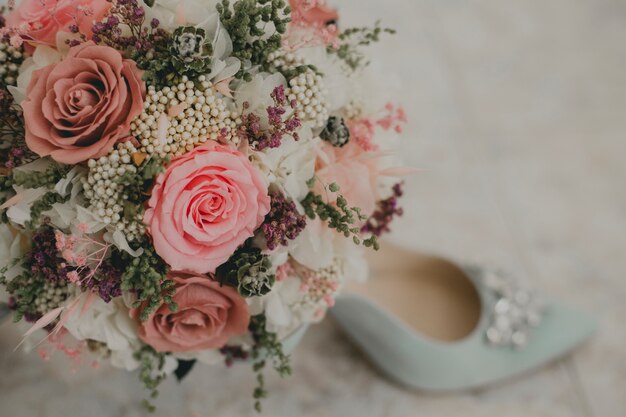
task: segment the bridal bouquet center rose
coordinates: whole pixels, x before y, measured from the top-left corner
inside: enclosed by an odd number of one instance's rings
[[[157,252],[173,269],[199,273],[214,273],[217,267],[227,261],[235,250],[253,235],[270,209],[270,200],[267,181],[242,153],[214,142],[210,142],[177,159],[167,166],[165,173],[157,177],[145,218]]]
[[[375,88],[379,77],[369,74],[365,46],[394,31],[376,25],[371,28],[343,28],[339,12],[324,0],[187,0],[183,3],[172,0],[18,0],[0,8],[0,250],[0,308],[12,310],[15,320],[30,323],[24,339],[31,339],[41,357],[65,353],[74,364],[103,362],[137,373],[153,397],[159,382],[172,373],[179,379],[197,363],[249,361],[261,385],[253,391],[257,410],[266,391],[262,374],[267,364],[283,376],[291,373],[287,350],[310,324],[321,321],[348,280],[364,280],[367,268],[365,251],[378,249],[378,240],[402,212],[398,200],[402,194],[402,176],[410,171],[400,167],[394,145],[407,119],[402,107],[393,103],[394,92]]]

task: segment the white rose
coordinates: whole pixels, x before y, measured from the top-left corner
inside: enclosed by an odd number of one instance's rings
[[[315,175],[315,166],[316,150],[318,139],[311,139],[310,129],[301,129],[301,138],[297,141],[291,137],[284,137],[280,147],[266,150],[262,152],[253,153],[253,163],[263,172],[267,175],[270,182],[278,186],[284,194],[298,204],[306,196],[309,191],[307,183]]]
[[[13,198],[8,200],[9,206],[6,212],[8,219],[15,224],[22,225],[22,226],[31,219],[31,208],[34,202],[35,202],[48,192],[47,188],[43,187],[32,189],[24,189],[21,187],[15,187],[16,192],[17,194]]]
[[[244,103],[248,103],[247,113],[254,113],[261,118],[262,127],[268,127],[268,120],[266,111],[267,107],[274,104],[271,94],[278,85],[288,86],[286,80],[282,74],[278,73],[273,74],[261,73],[254,76],[250,82],[242,82],[236,87],[234,95],[237,107],[240,112],[243,111]]]
[[[280,338],[288,335],[299,326],[302,322],[293,310],[293,306],[302,298],[303,294],[300,290],[301,280],[296,277],[290,277],[282,281],[276,282],[271,292],[261,297],[252,297],[247,300],[252,315],[264,313],[266,317],[266,324],[267,330],[278,334]]]
[[[38,46],[35,50],[32,57],[25,59],[19,70],[19,75],[17,79],[17,87],[9,86],[8,88],[15,100],[16,104],[21,104],[26,97],[26,91],[32,77],[33,72],[44,67],[57,62],[61,60],[63,55],[59,50],[46,46]]]
[[[351,281],[362,282],[367,280],[369,273],[369,265],[366,258],[367,252],[374,250],[370,248],[364,248],[363,246],[355,245],[352,239],[340,236],[336,239],[335,244],[336,255],[342,262],[343,282]]]
[[[116,367],[123,368],[129,371],[136,369],[139,365],[138,361],[132,355],[142,346],[137,334],[138,326],[130,317],[128,308],[120,297],[107,303],[98,297],[92,297],[91,303],[85,311],[83,311],[83,304],[89,295],[89,292],[81,295],[83,299],[80,306],[69,316],[65,326],[72,336],[79,340],[90,339],[104,343],[111,351],[111,363]]]
[[[163,29],[173,30],[182,25],[199,25],[205,21],[207,17],[216,14],[216,5],[221,2],[218,0],[157,0],[152,7],[144,7],[148,18],[158,18]]]
[[[317,270],[329,266],[334,260],[336,251],[335,246],[335,242],[336,238],[343,239],[343,236],[338,236],[336,232],[329,228],[319,219],[308,220],[307,227],[301,232],[297,238],[290,243],[289,248],[290,255],[298,262],[310,269]]]

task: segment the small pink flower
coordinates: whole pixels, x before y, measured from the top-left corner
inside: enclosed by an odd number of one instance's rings
[[[80,267],[86,265],[86,256],[82,255],[77,255],[74,260],[75,264]]]
[[[75,271],[70,271],[69,273],[68,271],[67,277],[70,282],[74,284],[77,284],[80,280],[78,273]]]
[[[266,179],[242,153],[212,141],[172,161],[165,172],[157,177],[144,219],[149,228],[156,251],[174,270],[202,273],[212,273],[231,256],[238,247],[254,234],[263,221],[270,208],[270,199]]]
[[[276,280],[280,282],[281,281],[286,280],[287,278],[295,273],[294,269],[291,264],[290,262],[285,262],[285,263],[277,267],[276,276]]]
[[[88,233],[90,228],[89,225],[88,225],[84,223],[79,223],[77,227],[79,231],[85,234]]]
[[[168,306],[164,304],[145,321],[139,322],[139,337],[159,352],[190,352],[223,347],[231,337],[245,334],[248,330],[250,318],[247,304],[234,288],[220,285],[220,283],[208,277],[172,272],[167,276],[176,282],[176,293],[172,300],[178,304],[177,312],[171,312]],[[131,310],[132,317],[138,318],[142,309]]]
[[[70,49],[65,59],[35,71],[27,90],[27,97],[22,106],[24,110],[26,144],[34,152],[43,157],[48,156],[61,163],[74,164],[102,156],[111,151],[115,143],[127,137],[131,121],[142,112],[145,87],[142,76],[134,61],[123,58],[119,51],[107,46],[98,46],[89,42]]]
[[[402,106],[397,106],[390,102],[385,105],[385,110],[387,110],[387,114],[383,117],[378,120],[377,124],[386,130],[393,130],[398,133],[402,133],[404,126],[407,122],[407,116],[405,111]]]
[[[64,234],[60,231],[56,229],[55,234],[56,243],[55,245],[57,250],[61,250],[65,247],[66,243],[66,238]]]
[[[68,262],[74,262],[74,254],[71,250],[67,249],[66,249],[62,251],[62,257]]]
[[[378,146],[374,143],[375,127],[375,122],[369,118],[358,118],[349,120],[347,123],[350,133],[351,140],[358,144],[364,151],[374,151],[378,150]]]
[[[78,25],[80,32],[90,39],[92,34],[91,28],[94,21],[100,21],[111,8],[111,3],[105,0],[22,0],[14,10],[6,16],[6,24],[10,27],[17,28],[29,45],[30,49],[39,44],[55,47],[57,34],[61,32],[69,32],[69,26],[74,24]]]
[[[23,44],[23,40],[21,36],[17,35],[14,35],[10,37],[10,44],[15,48],[20,48]]]

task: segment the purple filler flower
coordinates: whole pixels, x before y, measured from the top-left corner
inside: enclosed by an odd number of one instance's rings
[[[399,183],[393,186],[393,195],[386,199],[378,202],[378,206],[376,210],[361,229],[361,233],[369,233],[380,238],[381,235],[390,231],[390,224],[395,217],[403,215],[403,209],[398,206],[398,200],[403,194],[402,183]]]
[[[280,245],[286,246],[288,241],[296,238],[306,226],[306,217],[297,212],[297,208],[294,202],[287,199],[281,192],[270,192],[271,202],[271,208],[261,228],[267,243],[268,249],[273,250]]]

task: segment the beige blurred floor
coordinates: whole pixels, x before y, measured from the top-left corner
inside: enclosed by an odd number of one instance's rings
[[[626,2],[614,0],[473,1],[447,0],[344,0],[340,3],[348,24],[361,24],[379,19],[398,28],[399,34],[384,46],[375,48],[385,70],[401,74],[403,94],[397,100],[404,102],[412,119],[405,141],[409,163],[426,170],[408,182],[407,215],[397,226],[394,239],[410,246],[504,266],[523,275],[551,295],[595,312],[602,327],[595,340],[564,360],[530,376],[492,389],[459,395],[430,396],[408,391],[382,379],[329,320],[309,333],[295,356],[295,375],[286,381],[268,378],[272,396],[266,403],[264,415],[276,417],[427,417],[432,416],[609,417],[626,415],[626,69]],[[0,417],[36,416],[119,417],[143,415],[137,404],[142,394],[134,376],[110,370],[86,370],[77,375],[65,375],[59,363],[43,364],[35,358],[11,353],[15,337],[5,326],[0,331]],[[194,373],[181,387],[171,380],[163,385],[157,416],[253,416],[247,396],[254,386],[249,370],[244,367],[231,370],[217,369]]]

